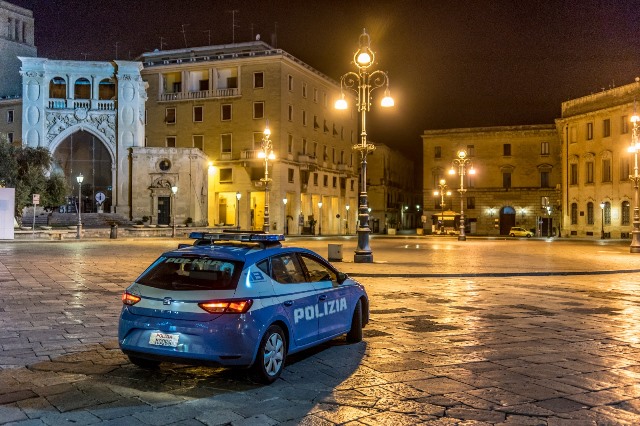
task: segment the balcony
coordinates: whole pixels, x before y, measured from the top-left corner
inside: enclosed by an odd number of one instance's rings
[[[185,92],[167,93],[160,94],[159,101],[180,101],[210,99],[216,99],[236,97],[241,95],[240,88],[228,88],[224,89],[205,90]]]
[[[80,108],[88,110],[109,111],[115,111],[116,107],[116,100],[76,99],[49,99],[47,106],[50,109],[58,110],[63,109],[70,109],[74,110]]]

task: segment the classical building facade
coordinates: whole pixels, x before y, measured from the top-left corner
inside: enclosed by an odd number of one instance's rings
[[[355,112],[334,110],[334,101],[339,97],[340,89],[336,82],[280,49],[275,49],[260,41],[236,44],[144,53],[139,59],[143,62],[142,78],[148,83],[148,97],[146,119],[146,147],[183,148],[196,148],[202,151],[210,161],[207,212],[209,225],[240,227],[244,229],[263,229],[265,198],[265,161],[259,157],[266,126],[271,130],[270,139],[276,158],[269,161],[270,231],[296,234],[321,231],[327,234],[343,233],[346,205],[351,206],[351,224],[356,223],[358,180],[357,176],[358,158],[351,148],[357,138],[357,121]]]
[[[561,117],[556,120],[557,132],[562,143],[563,205],[563,228],[572,236],[600,238],[603,233],[605,237],[618,238],[628,238],[631,231],[633,205],[633,185],[629,178],[633,171],[634,157],[627,150],[630,145],[633,127],[630,119],[636,109],[635,101],[640,99],[640,81],[637,77],[633,83],[568,101],[562,103]]]
[[[466,169],[467,173],[463,181],[465,192],[462,205],[465,218],[467,232],[473,234],[506,235],[513,225],[535,230],[538,235],[551,235],[555,232],[560,232],[561,204],[561,145],[554,125],[532,125],[528,126],[516,126],[428,130],[422,135],[424,168],[423,195],[424,213],[435,231],[439,218],[454,217],[457,222],[460,213],[461,201],[459,189],[461,180],[456,166],[454,176],[448,173],[459,150],[464,150],[471,163]],[[441,196],[434,196],[434,191],[439,191],[439,183],[442,178],[453,195],[445,197],[446,217]],[[458,226],[447,222],[448,229],[453,232]],[[476,174],[468,174],[472,164]]]

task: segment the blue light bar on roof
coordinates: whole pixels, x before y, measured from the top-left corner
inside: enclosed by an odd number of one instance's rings
[[[285,240],[284,234],[275,234],[253,233],[217,233],[195,232],[189,233],[189,238],[196,239],[208,239],[212,241],[232,241],[255,242],[276,242]]]

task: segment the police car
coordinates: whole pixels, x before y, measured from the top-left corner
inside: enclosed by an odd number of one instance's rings
[[[346,334],[347,342],[362,341],[362,329],[369,320],[369,301],[363,286],[337,270],[321,256],[307,249],[281,246],[285,235],[257,233],[224,233],[218,234],[192,233],[190,237],[196,239],[195,244],[164,253],[146,269],[138,279],[124,291],[118,332],[120,348],[134,364],[143,368],[157,368],[162,361],[178,363],[249,367],[253,378],[264,383],[273,383],[280,375],[288,355]]]

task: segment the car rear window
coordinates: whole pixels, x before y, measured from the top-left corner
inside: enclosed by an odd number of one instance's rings
[[[154,265],[137,280],[138,283],[156,288],[172,290],[211,290],[234,289],[237,285],[237,277],[242,268],[242,263],[203,257],[160,257]]]

